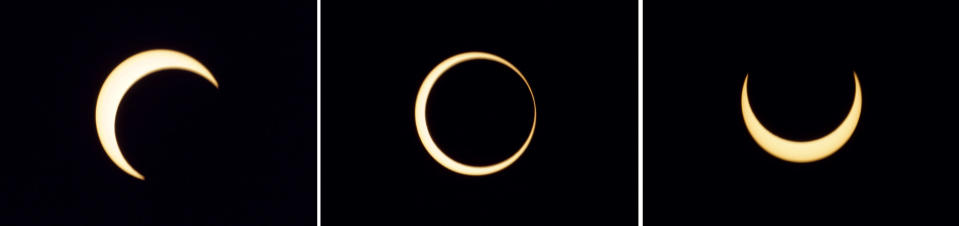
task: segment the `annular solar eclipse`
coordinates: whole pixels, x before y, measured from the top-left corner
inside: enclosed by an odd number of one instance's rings
[[[172,69],[177,69],[192,72],[201,76],[218,88],[218,83],[206,67],[195,59],[188,55],[177,51],[164,49],[154,49],[141,52],[129,57],[116,66],[103,83],[96,102],[95,115],[96,127],[99,139],[108,156],[121,170],[138,179],[144,180],[144,176],[139,173],[127,162],[122,153],[116,138],[115,123],[116,114],[121,101],[128,90],[139,80],[157,71]]]
[[[535,99],[531,86],[525,76],[510,62],[498,56],[483,52],[464,52],[443,60],[429,72],[420,87],[416,97],[414,109],[414,120],[417,133],[428,154],[443,167],[460,174],[472,176],[482,176],[499,172],[514,163],[523,154],[530,144],[536,127],[537,115]],[[452,159],[440,149],[431,136],[427,122],[426,109],[431,90],[441,76],[449,69],[461,63],[473,60],[488,60],[507,66],[521,78],[529,91],[533,106],[533,120],[528,136],[520,148],[508,158],[495,164],[478,166],[465,164]],[[157,71],[172,69],[184,70],[197,74],[210,82],[214,87],[219,88],[218,82],[204,65],[189,55],[177,51],[165,49],[152,49],[135,54],[124,60],[111,71],[100,90],[95,107],[95,122],[99,140],[109,158],[123,171],[137,179],[144,180],[143,176],[128,163],[121,152],[116,136],[115,121],[118,108],[126,92],[139,80]],[[744,122],[749,133],[759,146],[770,154],[785,161],[801,163],[812,162],[828,157],[843,147],[855,130],[861,113],[862,97],[858,76],[854,71],[855,94],[851,109],[841,124],[826,136],[811,141],[795,141],[779,137],[764,127],[754,114],[749,102],[748,93],[748,74],[744,80],[741,98],[741,104]]]
[[[414,112],[414,117],[416,129],[420,139],[430,156],[444,167],[454,172],[465,175],[474,176],[480,176],[492,174],[502,170],[512,164],[522,155],[529,145],[534,133],[536,122],[536,107],[532,89],[524,75],[511,63],[500,57],[489,53],[481,52],[467,52],[455,55],[441,62],[428,73],[420,88],[416,98]],[[472,60],[487,60],[496,62],[505,65],[511,69],[522,78],[528,89],[533,100],[533,120],[531,129],[527,138],[523,144],[515,153],[505,160],[494,164],[481,166],[474,166],[461,163],[449,157],[437,146],[429,132],[426,116],[426,105],[432,88],[440,77],[449,69],[458,64],[464,62]]]
[[[744,81],[742,91],[741,99],[743,116],[747,130],[758,145],[770,154],[785,161],[801,163],[813,162],[822,159],[831,155],[840,149],[848,140],[855,130],[860,117],[862,104],[862,97],[858,75],[853,71],[855,83],[855,94],[852,106],[846,117],[838,127],[827,135],[817,139],[809,141],[795,141],[782,138],[774,134],[768,130],[762,125],[754,114],[749,102],[747,89],[748,75]]]

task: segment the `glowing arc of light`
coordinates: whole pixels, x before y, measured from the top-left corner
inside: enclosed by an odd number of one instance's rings
[[[774,134],[765,128],[754,114],[749,103],[747,89],[748,73],[744,82],[741,95],[742,111],[746,127],[751,136],[757,143],[762,148],[770,154],[778,158],[791,162],[804,163],[816,161],[822,159],[831,155],[840,149],[848,140],[856,129],[861,113],[862,101],[862,97],[859,79],[857,74],[853,72],[855,83],[855,95],[853,103],[849,112],[844,120],[836,129],[825,136],[811,141],[795,141],[782,138]]]
[[[416,98],[414,112],[414,118],[417,131],[420,139],[430,156],[444,167],[454,172],[471,176],[480,176],[492,174],[504,169],[516,161],[525,151],[529,145],[533,136],[535,130],[537,117],[535,98],[529,83],[523,74],[511,63],[500,57],[489,53],[481,52],[467,52],[455,55],[443,61],[430,71],[421,86]],[[494,164],[482,166],[474,166],[461,163],[447,156],[435,143],[429,131],[426,118],[426,107],[428,98],[432,88],[443,73],[457,64],[473,60],[487,60],[496,62],[507,66],[520,76],[529,90],[533,104],[533,120],[531,129],[527,138],[523,144],[515,153],[505,160]]]
[[[116,114],[121,101],[128,90],[139,80],[157,71],[173,69],[185,70],[200,75],[218,88],[218,83],[208,69],[195,59],[188,55],[177,51],[165,49],[154,49],[141,52],[127,58],[113,69],[104,82],[98,95],[95,111],[96,128],[98,133],[100,142],[108,156],[121,170],[134,177],[141,180],[146,179],[130,165],[123,156],[116,138],[115,123]]]

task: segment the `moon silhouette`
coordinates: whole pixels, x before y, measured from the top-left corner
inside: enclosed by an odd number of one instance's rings
[[[837,151],[846,143],[853,133],[858,123],[860,117],[862,104],[860,84],[857,73],[853,72],[855,83],[855,94],[853,103],[850,111],[842,123],[836,129],[825,136],[811,141],[798,141],[788,140],[775,135],[765,128],[759,121],[754,114],[749,103],[747,89],[748,73],[744,82],[742,92],[742,111],[746,127],[752,137],[762,148],[775,157],[791,162],[804,163],[816,161],[829,156]]]
[[[105,81],[99,93],[96,104],[95,113],[96,128],[102,145],[109,158],[122,170],[137,179],[144,180],[144,177],[127,162],[121,152],[115,135],[115,119],[119,105],[125,94],[139,79],[158,71],[172,69],[186,70],[197,74],[206,79],[218,88],[218,83],[206,67],[190,56],[177,51],[164,49],[154,49],[138,53],[126,59],[114,68]]]
[[[415,103],[414,114],[415,125],[420,139],[430,156],[443,166],[450,170],[464,175],[475,176],[481,176],[495,173],[507,167],[517,160],[524,152],[528,147],[533,136],[536,125],[536,108],[535,99],[529,83],[521,72],[511,63],[500,57],[489,53],[481,52],[467,52],[455,55],[443,61],[430,71],[421,86],[417,95]],[[436,145],[431,136],[428,127],[426,119],[426,107],[428,98],[432,88],[441,75],[449,69],[457,64],[472,60],[487,60],[496,62],[504,65],[510,68],[520,76],[529,90],[534,107],[532,127],[526,140],[516,153],[505,160],[494,164],[482,166],[474,166],[461,163],[454,160],[448,156]]]

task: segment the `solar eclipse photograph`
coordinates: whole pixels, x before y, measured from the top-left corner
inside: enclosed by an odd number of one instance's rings
[[[480,2],[386,2],[373,5],[361,2],[324,2],[321,6],[320,135],[321,223],[335,225],[378,225],[382,224],[429,225],[638,225],[638,15],[636,2],[608,2],[484,1]]]
[[[800,224],[886,224],[903,221],[909,224],[953,224],[957,187],[952,179],[959,170],[951,138],[956,124],[954,103],[955,58],[959,36],[948,30],[958,18],[947,5],[914,3],[890,4],[875,2],[753,2],[747,1],[686,3],[646,1],[643,5],[642,148],[643,222],[653,225]]]
[[[8,116],[6,142],[0,201],[0,225],[316,225],[318,205],[317,86],[317,2],[268,2],[258,3],[198,1],[189,4],[144,2],[74,3],[63,5],[13,7],[15,19],[5,36],[11,45],[5,65],[9,79],[3,92]]]

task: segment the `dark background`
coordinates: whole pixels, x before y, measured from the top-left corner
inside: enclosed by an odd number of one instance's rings
[[[951,144],[955,130],[954,90],[957,35],[949,29],[958,18],[946,5],[857,3],[756,3],[724,2],[682,3],[648,2],[644,5],[644,217],[647,222],[672,224],[749,222],[767,224],[808,221],[817,224],[841,222],[888,222],[892,220],[951,220],[957,195],[954,176],[959,169],[953,161],[957,155]],[[769,155],[754,142],[743,123],[740,101],[744,77],[749,74],[749,98],[756,116],[772,132],[787,139],[810,140],[829,134],[847,115],[854,95],[853,70],[860,76],[863,97],[862,114],[857,128],[849,141],[836,153],[820,161],[804,164],[790,163]]]
[[[636,225],[638,217],[637,69],[637,3],[485,2],[397,3],[329,2],[322,5],[321,20],[321,111],[321,224],[499,225],[535,224]],[[490,176],[463,176],[446,169],[429,156],[418,138],[413,118],[414,101],[421,84],[431,69],[448,57],[467,51],[482,51],[499,55],[514,64],[527,77],[535,96],[538,113],[536,131],[526,152],[511,166]],[[475,165],[497,163],[515,152],[527,137],[532,121],[532,104],[528,90],[517,75],[505,66],[486,61],[472,61],[455,66],[440,78],[432,91],[427,111],[429,127],[439,146],[455,160]]]
[[[130,3],[94,4],[9,6],[10,14],[5,14],[5,55],[4,110],[8,115],[3,162],[0,225],[316,225],[317,189],[316,2],[272,2],[258,3]],[[208,67],[221,86],[217,89],[199,76],[183,71],[171,70],[156,72],[135,84],[126,95],[118,110],[117,135],[121,149],[129,163],[147,178],[139,181],[120,170],[107,156],[100,145],[94,123],[94,108],[99,90],[106,77],[115,66],[134,53],[156,48],[174,49],[190,55]]]

